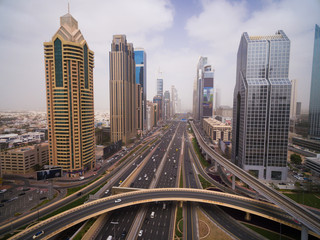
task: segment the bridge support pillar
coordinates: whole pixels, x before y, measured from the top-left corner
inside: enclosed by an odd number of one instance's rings
[[[308,228],[306,226],[302,225],[301,234],[301,240],[308,240]]]
[[[250,221],[251,220],[251,216],[249,212],[246,212],[245,220]]]
[[[235,175],[233,175],[232,178],[232,189],[235,190]]]
[[[183,201],[180,201],[179,203],[179,207],[181,207],[182,209],[183,205]]]
[[[219,165],[217,161],[214,161],[214,168],[216,173],[218,171],[218,167]]]

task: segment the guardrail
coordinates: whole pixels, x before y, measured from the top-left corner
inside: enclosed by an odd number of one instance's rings
[[[320,218],[314,214],[291,199],[287,197],[273,189],[267,186],[251,175],[242,169],[220,155],[212,150],[206,143],[200,133],[191,120],[191,126],[195,134],[197,140],[199,144],[203,151],[214,160],[227,169],[236,176],[269,200],[279,206],[288,213],[305,226],[316,233],[316,234],[320,235]]]

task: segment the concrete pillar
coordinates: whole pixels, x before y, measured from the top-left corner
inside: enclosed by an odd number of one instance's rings
[[[232,178],[232,189],[235,190],[235,175],[233,175]]]
[[[251,216],[249,212],[246,212],[245,220],[250,221],[251,220]]]
[[[306,226],[302,225],[301,234],[301,240],[308,240],[308,228]]]
[[[181,207],[182,209],[183,205],[183,201],[180,201],[179,203],[179,207]]]
[[[218,171],[218,167],[219,165],[217,161],[214,161],[214,168],[216,173]]]
[[[208,162],[209,157],[206,153],[205,156],[205,158]]]

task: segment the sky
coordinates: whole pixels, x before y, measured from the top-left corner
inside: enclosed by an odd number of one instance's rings
[[[250,35],[273,35],[278,30],[283,30],[291,41],[289,79],[297,79],[297,101],[302,101],[302,109],[307,110],[309,103],[315,24],[320,24],[320,0],[245,0],[241,1],[229,0],[82,0],[0,0],[0,111],[12,110],[16,111],[25,110],[46,111],[44,61],[43,42],[50,41],[60,26],[60,17],[67,13],[69,1],[71,14],[77,20],[80,29],[90,48],[95,53],[94,84],[95,111],[109,111],[109,53],[113,34],[125,34],[134,47],[143,47],[147,54],[147,99],[151,100],[156,93],[156,80],[160,69],[164,83],[164,90],[170,90],[172,84],[176,87],[182,103],[182,110],[190,111],[192,107],[193,83],[196,76],[196,66],[200,56],[208,57],[208,62],[215,70],[214,86],[220,93],[222,105],[232,105],[236,74],[236,58],[242,32],[246,32]]]

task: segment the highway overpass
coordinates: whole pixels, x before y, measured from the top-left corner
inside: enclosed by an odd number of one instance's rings
[[[43,237],[47,239],[66,229],[83,221],[110,211],[133,205],[161,201],[187,201],[214,204],[238,209],[274,220],[293,227],[299,228],[292,218],[283,212],[277,207],[269,203],[264,203],[260,201],[240,196],[224,193],[205,190],[185,188],[159,188],[155,189],[151,189],[129,192],[116,195],[100,199],[84,204],[43,221],[19,233],[10,239],[31,239],[34,234],[39,231],[44,231]]]
[[[313,231],[320,236],[320,218],[299,204],[289,198],[266,185],[245,171],[228,160],[217,153],[207,145],[207,144],[192,121],[190,121],[193,131],[194,132],[199,145],[203,152],[208,157],[227,169],[229,171],[256,191],[270,201],[277,205],[292,216],[298,221],[303,224],[302,231],[302,239],[307,239],[307,230],[305,227]]]

